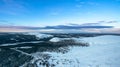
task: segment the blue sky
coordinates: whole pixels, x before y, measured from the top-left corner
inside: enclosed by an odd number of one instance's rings
[[[97,26],[101,25],[106,26],[112,26],[116,28],[120,28],[120,16],[119,18],[120,10],[120,0],[0,0],[0,26],[30,26],[37,27],[50,26],[63,25],[67,25],[76,24],[81,25],[88,24],[88,26],[92,24],[92,25],[97,24]],[[108,23],[111,22],[113,23]]]

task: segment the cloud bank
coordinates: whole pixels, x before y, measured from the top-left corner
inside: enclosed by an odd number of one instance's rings
[[[91,23],[77,24],[70,23],[66,25],[60,25],[52,26],[38,27],[23,26],[12,26],[8,25],[8,26],[1,25],[0,28],[0,32],[32,32],[30,31],[34,32],[38,32],[53,33],[62,33],[60,32],[65,33],[74,33],[72,32],[77,33],[119,33],[120,35],[120,28],[114,28],[114,26],[110,26],[102,25],[102,23],[106,23],[109,24],[113,23],[117,23],[117,21],[106,21],[108,22],[104,21],[100,21],[96,23]],[[5,20],[4,22],[6,22]]]

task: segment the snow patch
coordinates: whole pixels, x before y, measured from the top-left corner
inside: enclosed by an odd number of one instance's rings
[[[58,42],[62,40],[63,39],[57,38],[59,37],[55,37],[51,39],[50,38],[50,42]]]
[[[29,46],[25,46],[27,47],[20,47],[18,48],[26,49],[33,48]]]
[[[30,32],[24,35],[34,35],[39,38],[42,39],[42,38],[46,38],[53,37],[53,35],[46,34],[36,33],[30,33]]]

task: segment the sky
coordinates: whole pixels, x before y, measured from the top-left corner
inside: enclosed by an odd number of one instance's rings
[[[120,32],[120,16],[119,18],[120,10],[120,0],[0,0],[0,31],[9,31],[9,30],[11,27],[17,29],[15,28],[20,28],[20,30],[25,30],[27,26],[27,30],[38,30],[39,27],[41,28],[39,29],[39,30],[43,30],[42,31],[47,29],[50,28],[49,32],[50,31],[54,29],[59,29],[55,27],[60,27],[59,30],[59,31],[65,27],[65,29],[69,29],[74,28],[75,30],[77,26],[78,27],[81,28],[76,30],[79,31],[87,31],[92,32],[90,31],[100,32],[105,30],[108,32],[112,30],[114,30],[111,32]],[[98,29],[98,27],[96,28],[92,26],[101,26],[102,28]],[[105,26],[111,26],[106,28],[106,27]],[[31,28],[32,26],[33,28],[33,29]],[[49,27],[50,26],[52,27]],[[91,27],[88,27],[89,26]],[[28,29],[29,28],[31,29]]]

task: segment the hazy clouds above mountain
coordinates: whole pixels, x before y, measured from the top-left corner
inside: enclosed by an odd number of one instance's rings
[[[81,24],[74,24],[70,23],[65,25],[61,25],[51,26],[39,27],[25,26],[1,26],[0,29],[1,32],[9,32],[7,31],[11,32],[13,31],[14,32],[42,32],[49,33],[47,32],[52,33],[120,33],[120,28],[116,28],[112,25],[110,26],[106,26],[102,24],[103,22],[102,20],[102,22],[92,23],[86,23],[79,25]],[[104,21],[104,23],[110,23],[108,24],[114,23],[118,23],[116,22],[111,21],[107,22]]]

